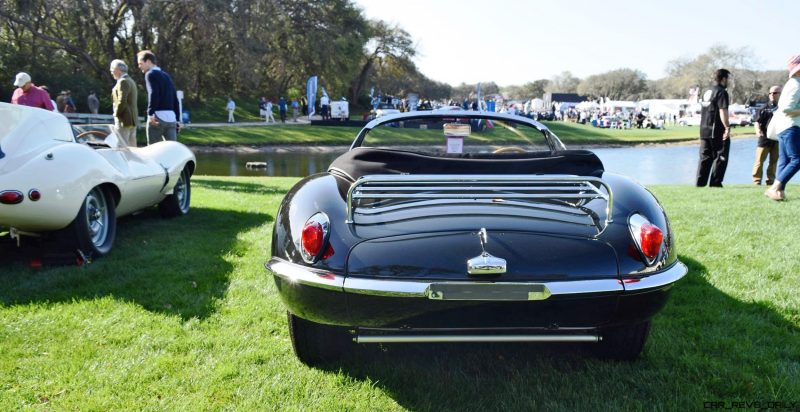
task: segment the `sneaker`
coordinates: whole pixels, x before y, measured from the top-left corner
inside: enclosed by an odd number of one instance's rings
[[[785,195],[782,194],[781,191],[773,190],[774,189],[769,189],[764,192],[765,196],[773,200],[777,201],[781,201],[785,199]]]

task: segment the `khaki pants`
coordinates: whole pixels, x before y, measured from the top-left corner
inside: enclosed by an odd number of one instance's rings
[[[115,126],[116,132],[122,141],[129,147],[133,147],[133,148],[137,147],[136,134],[136,127],[121,127]]]
[[[755,162],[752,173],[753,182],[756,184],[761,184],[763,173],[763,164],[769,155],[769,163],[767,169],[767,177],[766,184],[771,186],[775,179],[776,169],[778,161],[779,147],[777,141],[768,147],[757,147],[756,149]]]

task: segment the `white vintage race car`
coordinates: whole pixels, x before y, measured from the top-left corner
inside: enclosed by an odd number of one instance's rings
[[[105,255],[111,250],[115,238],[116,218],[158,204],[162,216],[173,217],[188,213],[190,204],[190,178],[195,168],[196,159],[192,151],[181,143],[166,141],[140,148],[129,148],[114,132],[92,130],[78,134],[63,115],[36,108],[0,103],[0,236],[10,236],[19,242],[23,236],[55,238],[59,246],[73,252],[83,259]]]

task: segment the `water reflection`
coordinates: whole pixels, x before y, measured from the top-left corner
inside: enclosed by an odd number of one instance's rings
[[[628,176],[637,180],[643,184],[695,184],[697,165],[699,157],[699,144],[685,145],[598,149],[593,150],[603,162],[606,170]],[[756,138],[749,139],[736,139],[731,142],[730,156],[725,178],[723,183],[736,184],[746,184],[752,181],[751,174],[755,156]]]
[[[657,146],[622,148],[593,149],[603,162],[607,171],[623,174],[636,179],[643,184],[694,184],[699,148],[698,144],[691,145]],[[324,171],[332,161],[346,149],[341,149],[330,153],[313,152],[309,153],[290,152],[286,153],[197,153],[198,165],[197,173],[203,175],[244,176],[294,176],[301,177]],[[730,159],[724,183],[735,184],[744,184],[752,182],[750,175],[754,159],[756,138],[732,140]],[[250,169],[245,166],[247,162],[266,162],[266,168]]]

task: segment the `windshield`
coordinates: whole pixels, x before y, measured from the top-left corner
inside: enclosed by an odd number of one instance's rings
[[[458,117],[412,118],[380,125],[368,131],[361,144],[362,147],[372,147],[404,149],[427,154],[499,153],[528,152],[551,150],[543,131],[527,124],[505,119],[490,119],[475,117]]]

